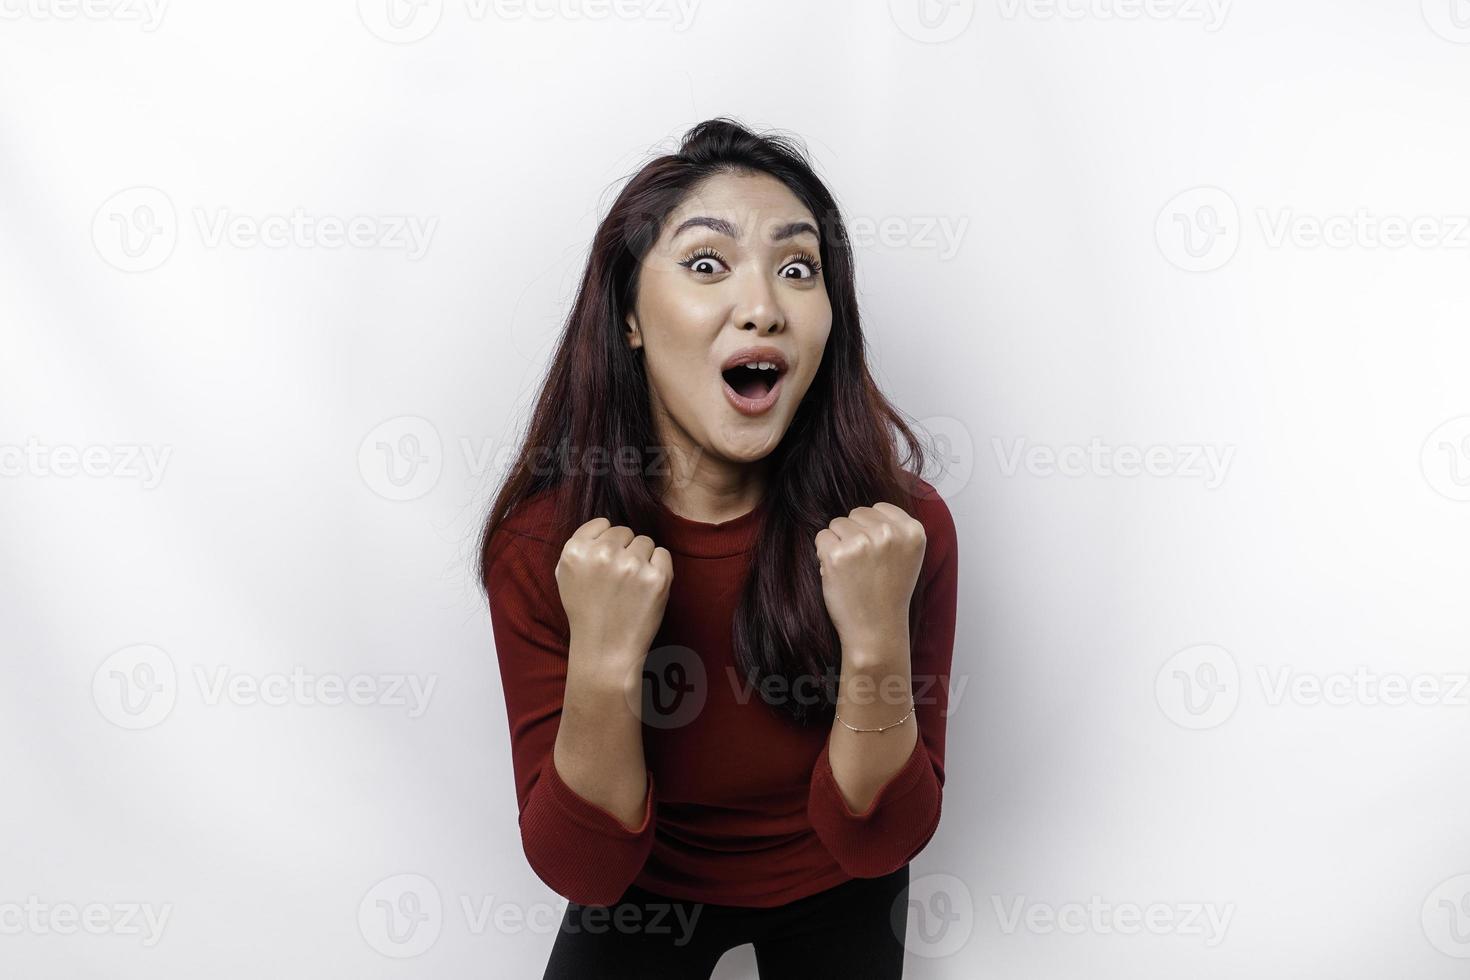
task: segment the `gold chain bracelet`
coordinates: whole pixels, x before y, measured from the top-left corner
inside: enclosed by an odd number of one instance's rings
[[[889,725],[876,728],[856,728],[848,724],[840,718],[840,714],[834,713],[839,721],[850,730],[857,732],[882,732],[889,728],[893,728],[907,720],[909,716],[913,714],[915,709],[915,705],[911,698],[911,706],[910,710],[904,717]]]

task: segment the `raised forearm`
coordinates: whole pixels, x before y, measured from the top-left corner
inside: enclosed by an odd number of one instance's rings
[[[565,784],[583,798],[612,813],[630,832],[642,824],[648,783],[642,740],[641,721],[636,711],[640,696],[641,669],[623,669],[616,664],[632,662],[627,658],[602,656],[579,656],[574,637],[560,723],[553,751],[554,766]],[[578,663],[606,665],[596,672],[575,667]]]
[[[856,650],[845,645],[837,698],[837,713],[829,737],[828,753],[834,779],[847,805],[856,814],[869,809],[878,791],[900,770],[914,751],[918,735],[916,716],[908,712],[913,704],[909,641],[907,635],[894,635]],[[853,732],[842,723],[865,730],[892,725],[908,713],[908,719],[882,732]]]
[[[919,853],[936,832],[942,808],[945,694],[953,637],[954,603],[954,532],[946,507],[931,486],[924,484],[926,493],[913,501],[923,526],[890,502],[856,509],[817,534],[815,542],[821,566],[824,599],[841,643],[841,675],[836,697],[838,712],[813,770],[807,810],[814,831],[840,867],[852,877],[877,877],[894,871]],[[922,626],[911,640],[910,619]],[[913,609],[916,596],[923,608]]]

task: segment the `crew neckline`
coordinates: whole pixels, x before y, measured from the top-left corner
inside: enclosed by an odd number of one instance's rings
[[[654,544],[689,557],[706,558],[732,557],[748,552],[753,548],[764,515],[768,508],[764,495],[753,510],[730,520],[714,523],[693,520],[677,514],[670,510],[661,499],[657,500],[658,533]]]

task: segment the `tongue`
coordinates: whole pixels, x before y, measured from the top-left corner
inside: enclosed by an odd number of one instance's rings
[[[771,386],[766,379],[767,372],[754,372],[744,368],[734,371],[734,380],[731,386],[741,396],[749,398],[760,398],[769,392]]]

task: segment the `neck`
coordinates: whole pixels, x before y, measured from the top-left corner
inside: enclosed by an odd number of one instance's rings
[[[749,463],[719,457],[712,453],[662,409],[655,391],[652,395],[655,432],[660,446],[666,450],[661,467],[664,471],[658,479],[660,497],[665,507],[679,516],[706,523],[719,523],[739,517],[755,509],[763,497],[767,485],[770,462],[769,456]]]
[[[737,518],[755,509],[763,497],[767,483],[767,465],[765,459],[751,464],[711,459],[707,453],[698,453],[692,466],[671,465],[663,481],[661,497],[665,506],[679,516],[706,523],[719,523]]]

